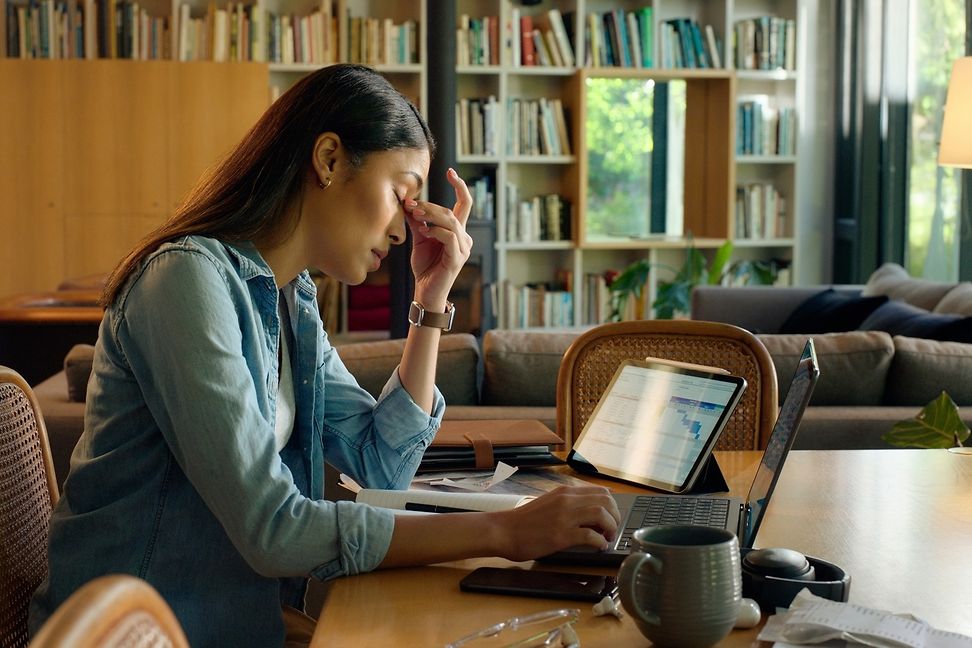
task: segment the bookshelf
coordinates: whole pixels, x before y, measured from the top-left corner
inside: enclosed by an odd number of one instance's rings
[[[506,0],[458,0],[457,5],[457,139],[461,139],[466,103],[491,100],[501,108],[491,128],[502,141],[510,137],[512,127],[504,106],[516,99],[558,99],[565,111],[571,155],[513,155],[505,145],[488,154],[460,147],[458,161],[465,178],[489,178],[494,204],[492,221],[480,226],[494,228],[496,263],[492,292],[496,327],[576,325],[594,323],[593,301],[604,301],[592,293],[590,278],[643,257],[656,264],[679,265],[689,242],[705,252],[716,250],[727,238],[734,242],[734,258],[778,259],[799,269],[797,254],[801,229],[797,178],[803,160],[798,126],[803,99],[800,80],[810,64],[801,46],[804,35],[798,20],[804,0],[654,0],[546,0],[530,6]],[[680,84],[684,95],[684,138],[676,158],[669,157],[667,195],[678,203],[677,226],[673,228],[667,213],[663,232],[653,228],[636,236],[604,236],[589,222],[587,114],[587,84],[595,79],[628,79],[636,82]],[[521,217],[515,201],[557,193],[570,205],[569,237],[564,240],[523,239],[511,221]],[[754,96],[767,117],[789,112],[788,147],[739,150],[740,102]],[[541,32],[549,30],[558,11],[575,57],[572,64],[526,65],[522,29],[524,16]],[[551,321],[524,316],[522,304],[528,284],[545,285],[541,293],[567,289],[572,316]],[[605,47],[617,53],[622,42],[602,30],[609,19],[638,35],[622,50],[630,66],[615,66]],[[760,60],[759,49],[746,50],[742,36],[757,38],[767,54]],[[690,67],[687,57],[675,56],[675,49],[686,47],[696,45]],[[780,275],[783,282],[816,280],[786,271]],[[660,270],[649,277],[649,300],[653,299]],[[757,207],[782,215],[757,217],[747,210]],[[557,36],[533,41],[534,61],[540,47]],[[545,308],[533,303],[525,310],[539,314]],[[736,61],[737,32],[743,49]],[[772,57],[767,43],[771,33],[774,45]]]
[[[0,0],[0,82],[2,86],[0,136],[6,147],[0,156],[0,186],[12,204],[0,214],[0,229],[13,235],[1,237],[0,252],[13,262],[0,281],[0,295],[54,288],[64,278],[108,271],[139,238],[167,217],[204,170],[230,149],[276,97],[307,73],[337,61],[363,62],[379,70],[427,115],[426,1],[403,3],[396,0],[258,0],[246,3],[202,0],[141,0],[138,4],[117,0],[38,1]],[[342,321],[334,330],[346,329],[347,312],[342,308]],[[28,33],[32,47],[20,47]],[[43,48],[34,37],[44,31]]]

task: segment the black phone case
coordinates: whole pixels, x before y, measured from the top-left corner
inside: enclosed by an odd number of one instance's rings
[[[473,571],[460,581],[460,587],[462,591],[596,602],[607,596],[613,595],[617,589],[616,579],[611,576],[506,568],[482,567]]]

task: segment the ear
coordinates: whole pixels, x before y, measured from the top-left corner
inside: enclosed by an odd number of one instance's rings
[[[343,153],[340,137],[336,134],[332,132],[325,132],[318,136],[313,149],[312,160],[312,165],[319,181],[323,182],[329,180],[334,171],[335,165],[338,159]]]

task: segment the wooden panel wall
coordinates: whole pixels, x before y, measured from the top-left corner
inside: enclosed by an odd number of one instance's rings
[[[0,222],[0,296],[53,289],[65,278],[109,271],[137,240],[167,217],[203,171],[228,151],[265,110],[269,101],[267,66],[262,64],[146,62],[119,60],[39,61],[0,58]]]

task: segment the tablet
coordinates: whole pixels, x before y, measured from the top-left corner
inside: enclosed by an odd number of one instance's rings
[[[745,379],[727,374],[716,368],[646,359],[625,361],[617,370],[568,455],[568,463],[578,471],[596,474],[668,492],[681,493],[690,489],[703,468],[746,387]]]

